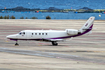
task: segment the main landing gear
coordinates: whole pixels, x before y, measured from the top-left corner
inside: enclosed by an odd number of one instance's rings
[[[16,40],[15,46],[19,46],[18,42]]]
[[[58,44],[56,41],[52,41],[52,45],[55,46],[59,45]]]

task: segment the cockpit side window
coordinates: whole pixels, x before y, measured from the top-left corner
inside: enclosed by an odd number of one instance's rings
[[[25,32],[19,32],[19,36],[20,35],[24,34],[25,36]]]
[[[25,32],[22,33],[25,34]]]

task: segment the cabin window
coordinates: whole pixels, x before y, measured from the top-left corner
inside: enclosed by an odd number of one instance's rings
[[[44,33],[41,34],[44,35]]]
[[[41,35],[41,33],[38,34]]]
[[[32,34],[33,36],[33,33]]]
[[[34,34],[37,35],[37,33]]]
[[[47,36],[47,33],[46,34]]]

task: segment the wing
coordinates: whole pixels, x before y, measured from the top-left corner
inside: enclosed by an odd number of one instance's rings
[[[59,42],[60,41],[64,41],[64,39],[43,39],[43,41],[47,41],[50,42],[54,41]]]

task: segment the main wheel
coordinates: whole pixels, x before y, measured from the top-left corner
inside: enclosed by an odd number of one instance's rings
[[[52,45],[57,46],[59,44],[55,41],[52,41]]]

